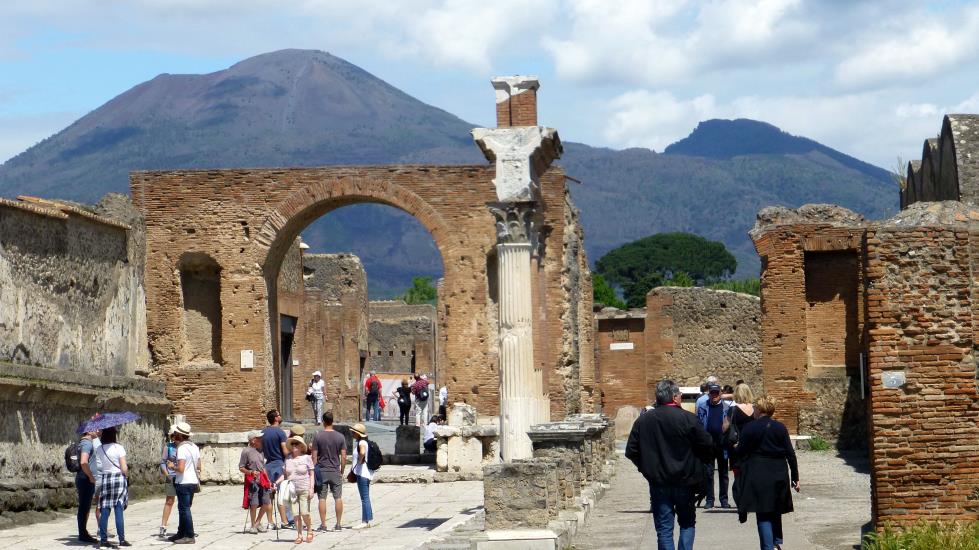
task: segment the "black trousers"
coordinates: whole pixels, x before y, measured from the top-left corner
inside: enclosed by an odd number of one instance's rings
[[[399,401],[399,421],[401,425],[409,425],[409,412],[411,407],[411,403],[405,404],[401,404]]]
[[[75,476],[75,484],[78,494],[78,506],[77,519],[78,535],[81,537],[89,535],[87,528],[88,519],[92,505],[95,488],[95,484],[90,481],[86,475],[82,474]]]
[[[729,483],[728,468],[728,462],[725,458],[723,449],[720,445],[715,445],[712,457],[706,468],[707,472],[706,504],[714,504],[714,482],[715,464],[719,483],[718,492],[718,497],[722,506],[728,505],[728,487]]]

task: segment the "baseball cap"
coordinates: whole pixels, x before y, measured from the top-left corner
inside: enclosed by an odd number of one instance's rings
[[[710,384],[708,387],[708,391],[709,393],[718,392],[718,394],[721,390],[721,388],[719,385],[715,384]]]

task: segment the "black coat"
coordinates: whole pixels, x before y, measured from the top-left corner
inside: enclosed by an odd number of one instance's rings
[[[710,457],[713,450],[713,441],[694,414],[675,406],[659,406],[653,410],[642,414],[633,425],[624,455],[631,460],[651,485],[669,487],[699,486],[705,478],[704,462]]]
[[[761,417],[746,424],[740,434],[736,454],[741,467],[741,471],[735,482],[735,497],[737,501],[740,522],[745,522],[749,513],[774,513],[783,514],[793,511],[790,482],[799,481],[799,474],[796,456],[787,430],[783,424],[768,417]]]

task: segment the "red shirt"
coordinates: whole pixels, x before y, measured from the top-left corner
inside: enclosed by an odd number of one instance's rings
[[[375,381],[378,383],[379,389],[379,393],[382,386],[382,384],[379,378],[375,375],[369,377],[365,382],[364,388],[365,392],[369,392],[371,384]]]
[[[413,383],[411,387],[411,392],[417,396],[419,392],[423,390],[428,388],[429,384],[428,380],[419,379]]]

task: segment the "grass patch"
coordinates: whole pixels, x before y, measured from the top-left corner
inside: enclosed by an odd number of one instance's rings
[[[865,536],[861,546],[862,550],[979,550],[979,522],[964,523],[946,522],[922,522],[906,528],[894,528],[888,525],[879,533],[870,533]]]
[[[815,435],[809,440],[810,450],[815,451],[826,451],[831,449],[831,444],[819,435]]]

